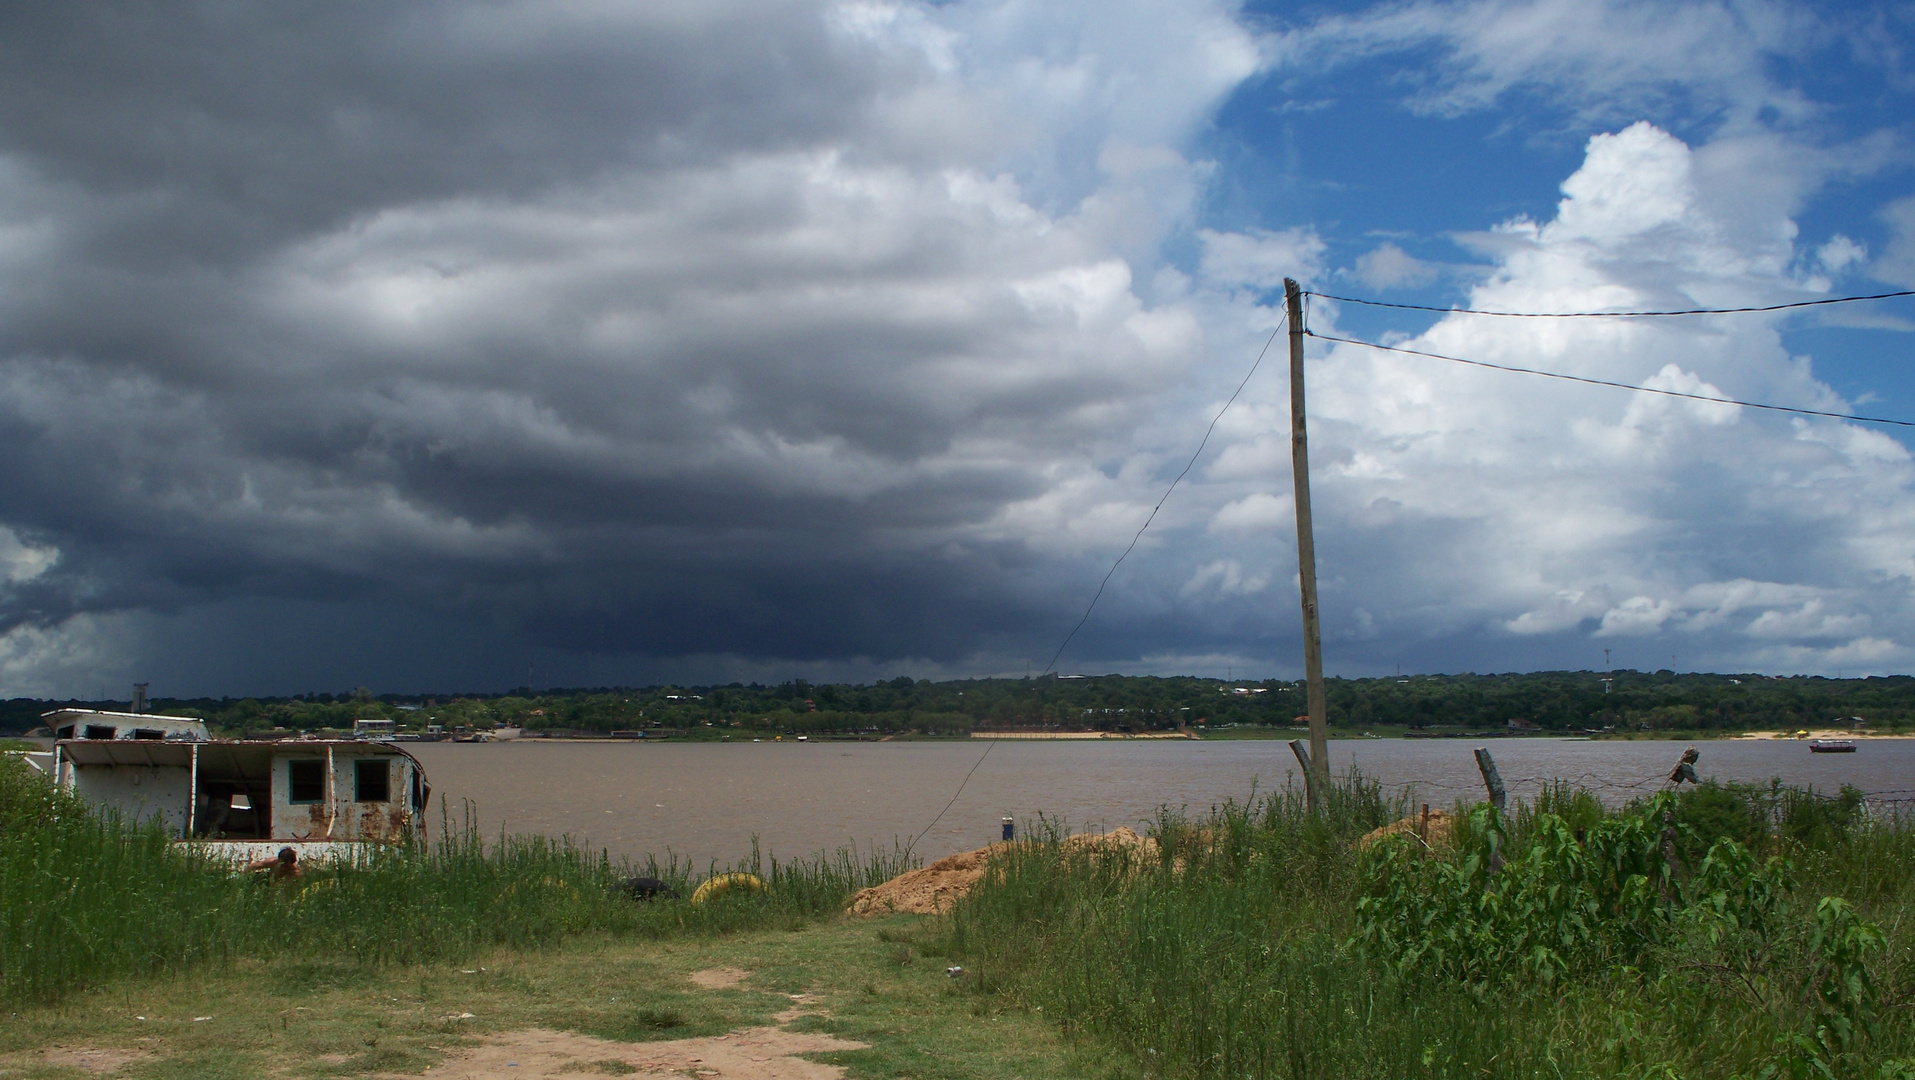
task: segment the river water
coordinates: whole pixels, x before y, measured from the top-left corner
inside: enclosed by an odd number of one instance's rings
[[[741,857],[756,834],[765,851],[787,858],[855,844],[861,849],[910,840],[952,803],[916,849],[930,859],[996,840],[1004,814],[1023,822],[1040,813],[1062,818],[1074,831],[1144,824],[1161,805],[1201,812],[1226,799],[1282,788],[1298,767],[1282,741],[1101,740],[996,742],[947,742],[577,743],[525,740],[490,744],[417,744],[409,747],[426,766],[435,791],[434,830],[442,796],[456,819],[466,799],[474,803],[482,828],[571,837],[617,856],[675,853],[700,865]],[[1617,803],[1659,790],[1683,746],[1677,743],[1524,738],[1487,740],[1338,740],[1330,742],[1330,765],[1339,774],[1353,765],[1393,790],[1414,784],[1417,800],[1438,807],[1483,796],[1472,749],[1488,747],[1513,798],[1526,798],[1551,778],[1566,779]],[[1847,782],[1888,799],[1907,797],[1915,786],[1915,739],[1865,739],[1856,754],[1812,755],[1802,742],[1758,740],[1703,742],[1698,770],[1703,777],[1765,782],[1771,778],[1831,791]]]

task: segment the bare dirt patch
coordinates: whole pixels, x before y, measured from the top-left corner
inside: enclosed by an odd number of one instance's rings
[[[753,973],[734,967],[719,967],[692,972],[688,977],[690,981],[701,988],[711,990],[735,988]]]
[[[788,1024],[802,1017],[809,1016],[829,1016],[830,1012],[821,1005],[823,998],[819,995],[808,992],[786,995],[794,1004],[790,1007],[774,1015],[773,1019],[782,1024]]]
[[[879,915],[892,913],[935,914],[946,912],[982,878],[990,857],[1012,846],[1001,843],[940,859],[923,868],[910,871],[883,884],[859,891],[849,901],[847,911],[854,915]],[[1121,826],[1106,834],[1082,834],[1066,838],[1059,847],[1067,853],[1100,853],[1120,850],[1143,856],[1155,855],[1156,841],[1143,837],[1130,828]]]
[[[105,1074],[117,1072],[129,1065],[151,1059],[152,1054],[145,1050],[126,1048],[72,1047],[52,1047],[26,1056],[26,1060],[38,1065],[72,1068],[95,1074]]]
[[[528,1080],[539,1077],[575,1077],[584,1072],[615,1075],[696,1077],[705,1080],[841,1080],[844,1068],[807,1061],[796,1055],[866,1049],[868,1045],[823,1034],[790,1032],[779,1028],[757,1027],[733,1032],[723,1036],[634,1044],[609,1041],[576,1034],[537,1029],[506,1033],[488,1038],[479,1046],[448,1051],[445,1061],[419,1074],[430,1080]]]

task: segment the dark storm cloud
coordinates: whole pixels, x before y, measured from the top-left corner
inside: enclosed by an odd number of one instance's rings
[[[736,150],[805,145],[842,133],[879,76],[872,56],[854,57],[829,38],[815,5],[720,2],[694,5],[460,4],[77,4],[10,7],[0,24],[0,116],[12,149],[89,190],[163,202],[170,213],[105,224],[114,238],[170,267],[179,255],[239,256],[371,208],[455,194],[523,195],[635,163],[708,163]]]
[[[1231,231],[1199,217],[1214,164],[1194,159],[1203,129],[1260,61],[1235,7],[1218,2],[605,4],[529,2],[451,5],[13,4],[0,26],[0,692],[73,692],[129,677],[194,681],[166,693],[513,685],[534,658],[547,683],[1003,671],[1042,667],[1280,320],[1266,301],[1284,276],[1331,278],[1330,243],[1306,223]],[[1885,666],[1910,656],[1915,463],[1898,443],[1833,421],[1798,427],[1701,402],[1648,402],[1313,344],[1311,403],[1327,650],[1333,667],[1583,665],[1604,645],[1738,669]],[[1759,130],[1694,148],[1642,123],[1594,136],[1552,219],[1445,221],[1431,228],[1497,228],[1473,305],[1526,311],[1807,297],[1792,214],[1831,174],[1803,144]],[[1250,384],[1062,661],[1065,669],[1295,671],[1286,385],[1267,368]],[[1433,352],[1556,367],[1631,385],[1841,408],[1762,320],[1561,328],[1443,318],[1418,339]],[[1571,31],[1616,5],[1461,4],[1467,11],[1534,10],[1539,21],[1479,19],[1477,30],[1532,27],[1551,56],[1589,42]],[[1424,43],[1450,4],[1379,8],[1363,33]],[[1620,94],[1649,75],[1605,60],[1584,63],[1512,74],[1611,72]]]
[[[0,507],[1,539],[27,553],[0,605],[0,630],[55,631],[160,658],[164,620],[251,604],[290,621],[231,658],[232,673],[354,609],[469,636],[474,645],[629,655],[960,660],[1024,635],[1033,609],[1055,611],[1054,582],[1028,580],[1040,559],[995,521],[1007,506],[1043,496],[1058,458],[1121,442],[1147,406],[1138,391],[1186,362],[1198,337],[1187,314],[1146,311],[1095,229],[1035,212],[993,162],[1006,151],[923,27],[882,34],[898,11],[775,2],[684,5],[55,5],[0,14]],[[148,629],[111,636],[96,619],[136,615]]]

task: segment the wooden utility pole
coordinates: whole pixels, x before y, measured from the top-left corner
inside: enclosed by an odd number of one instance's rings
[[[1306,771],[1306,793],[1313,808],[1320,807],[1329,779],[1327,753],[1327,709],[1323,682],[1313,528],[1311,510],[1306,425],[1302,304],[1300,287],[1295,280],[1284,279],[1290,350],[1290,385],[1294,495],[1298,542],[1299,576],[1304,637],[1310,740],[1309,762]]]

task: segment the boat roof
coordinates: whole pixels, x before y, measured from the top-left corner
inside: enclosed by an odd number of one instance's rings
[[[382,755],[403,756],[424,772],[414,756],[398,745],[360,740],[225,740],[194,742],[167,742],[155,740],[99,740],[69,739],[56,742],[62,758],[78,765],[114,765],[160,767],[188,767],[197,748],[200,768],[248,779],[267,779],[274,756],[341,750],[360,756]]]
[[[172,716],[154,713],[136,713],[68,707],[64,707],[40,714],[43,719],[63,716],[84,717],[105,717],[117,720],[154,721],[203,724],[204,721],[196,717]]]

